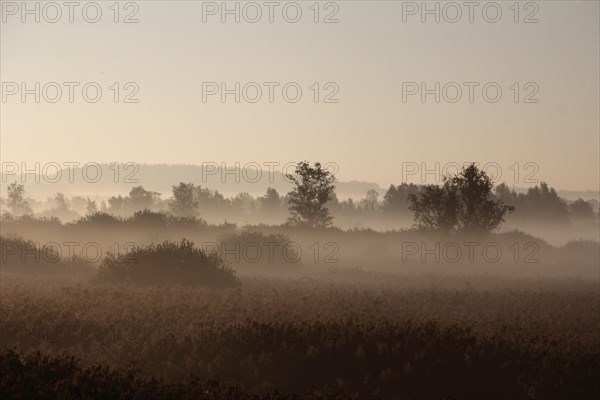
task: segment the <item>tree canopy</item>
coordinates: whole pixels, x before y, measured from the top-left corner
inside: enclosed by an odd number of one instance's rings
[[[488,232],[499,227],[503,221],[506,213],[514,211],[514,206],[504,205],[503,201],[495,198],[492,193],[493,183],[484,171],[478,169],[475,164],[472,164],[454,176],[444,177],[442,186],[432,185],[424,186],[418,194],[410,194],[408,198],[410,204],[409,208],[414,212],[415,222],[417,228],[437,230],[445,232],[460,232],[479,233]]]

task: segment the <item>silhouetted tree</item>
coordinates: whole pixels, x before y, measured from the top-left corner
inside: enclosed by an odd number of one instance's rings
[[[143,210],[135,211],[133,215],[126,220],[127,223],[150,229],[163,229],[167,227],[168,222],[168,218],[164,213],[150,211],[150,210],[146,208]]]
[[[55,197],[54,200],[56,210],[61,212],[68,211],[69,209],[69,202],[65,195],[64,194],[59,192]]]
[[[367,191],[365,199],[361,200],[361,205],[364,211],[371,212],[373,212],[378,209],[379,205],[379,194],[376,190],[372,189],[371,189]]]
[[[299,226],[320,227],[331,226],[333,219],[325,205],[330,200],[335,188],[335,176],[329,171],[323,168],[319,162],[315,163],[313,168],[306,160],[297,164],[295,171],[295,175],[289,174],[285,175],[295,186],[293,190],[288,193],[290,207],[288,208],[291,214],[288,220],[288,224]]]
[[[332,208],[336,209],[340,209],[341,205],[341,203],[338,198],[337,193],[333,192],[332,191],[330,198],[331,196],[331,200],[329,202],[329,207]]]
[[[569,205],[569,212],[571,216],[574,220],[587,220],[594,219],[595,215],[593,207],[590,203],[580,198],[575,201]]]
[[[509,189],[506,184],[499,185],[495,190],[496,197],[506,203],[513,204],[517,211],[513,218],[522,221],[565,224],[569,222],[569,208],[565,200],[559,197],[556,191],[543,182],[538,186],[527,189],[526,193],[518,193],[514,190]]]
[[[569,222],[568,209],[568,205],[563,199],[559,197],[554,188],[549,187],[547,183],[541,182],[539,187],[529,188],[526,194],[519,197],[518,207],[524,202],[525,208],[523,213],[530,219],[542,220],[544,222],[551,222],[565,224]]]
[[[356,209],[354,201],[352,198],[349,198],[339,203],[339,208],[344,212],[354,212]]]
[[[197,199],[199,203],[203,204],[211,202],[213,200],[214,196],[213,191],[208,188],[204,188],[200,186],[196,186],[194,190],[195,194],[195,198]]]
[[[486,232],[497,228],[504,220],[504,215],[508,212],[513,212],[516,207],[506,205],[500,200],[494,200],[492,196],[493,182],[483,170],[479,171],[475,164],[471,164],[468,168],[463,168],[461,173],[454,176],[449,180],[451,186],[455,188],[459,196],[458,221],[459,224],[458,229],[462,231],[473,232]]]
[[[428,185],[423,187],[418,194],[411,194],[407,197],[410,204],[409,209],[414,212],[415,224],[420,229],[429,229],[444,232],[450,232],[457,229],[458,221],[458,213],[459,203],[458,196],[454,187],[447,185],[440,187],[436,185]]]
[[[232,199],[232,205],[235,209],[243,211],[251,211],[254,203],[254,199],[249,193],[245,192],[241,192]]]
[[[514,207],[503,204],[502,200],[495,200],[492,195],[493,183],[484,171],[478,170],[474,163],[468,167],[464,168],[459,174],[449,177],[444,177],[444,182],[442,186],[430,185],[424,187],[420,193],[409,195],[410,209],[415,212],[415,221],[417,226],[421,228],[442,230],[447,232],[456,231],[475,233],[488,232],[498,227],[504,220],[504,214],[514,211]]]
[[[7,201],[7,205],[9,209],[13,215],[19,215],[32,214],[32,210],[29,204],[24,197],[25,192],[24,185],[14,182],[9,184],[7,189],[8,197]]]
[[[86,209],[86,215],[90,215],[94,214],[98,212],[98,208],[96,202],[87,198]]]
[[[70,208],[73,210],[78,211],[76,212],[84,211],[87,204],[87,200],[81,196],[75,196],[71,198],[70,203]]]
[[[223,195],[216,190],[212,190],[208,188],[204,188],[199,185],[194,188],[195,198],[200,208],[207,213],[214,212],[227,206],[229,202],[229,199],[226,200]]]
[[[127,213],[129,208],[128,199],[129,198],[120,195],[116,196],[111,196],[108,200],[108,209],[111,214],[118,215],[122,215]]]
[[[510,189],[507,184],[503,182],[494,189],[495,194],[497,198],[507,204],[516,204],[518,200],[517,201],[518,196],[516,192]]]
[[[146,190],[141,186],[136,186],[131,189],[129,196],[129,204],[132,209],[138,211],[136,210],[151,209],[155,202],[159,197],[161,193]]]
[[[277,191],[273,188],[269,187],[267,190],[265,195],[259,198],[259,200],[261,207],[266,210],[272,210],[278,208],[281,204],[281,199]]]
[[[408,196],[412,194],[417,194],[419,191],[419,187],[411,182],[411,184],[403,183],[394,187],[393,183],[385,194],[383,199],[382,206],[383,211],[390,214],[403,214],[409,212]]]
[[[384,195],[383,202],[383,206],[384,210],[389,211],[398,211],[401,209],[401,205],[407,201],[407,197],[402,196],[396,188],[392,183]]]
[[[192,216],[197,214],[199,206],[199,204],[195,196],[194,183],[184,183],[182,182],[178,185],[172,187],[173,191],[173,198],[169,204],[169,208],[175,215],[182,216]]]

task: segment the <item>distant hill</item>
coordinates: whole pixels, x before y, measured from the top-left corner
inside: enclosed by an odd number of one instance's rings
[[[189,182],[218,191],[227,197],[246,192],[254,196],[262,196],[270,186],[274,188],[282,195],[291,190],[292,186],[275,167],[270,171],[267,165],[258,170],[251,168],[236,168],[228,166],[224,169],[209,163],[203,165],[135,164],[128,165],[123,163],[118,165],[102,164],[93,165],[84,170],[80,168],[73,168],[71,172],[72,184],[68,169],[63,169],[59,180],[55,177],[53,168],[48,174],[40,173],[37,184],[35,174],[29,174],[24,177],[27,196],[42,199],[60,192],[68,196],[80,195],[85,196],[109,196],[129,193],[132,187],[140,185],[147,189],[161,193],[163,197],[170,197],[172,186],[182,182]],[[336,184],[336,192],[339,199],[352,198],[363,198],[368,190],[373,189],[383,195],[389,186],[382,188],[376,182],[354,181],[341,181]],[[556,190],[560,196],[570,201],[580,198],[587,200],[594,199],[600,202],[600,191],[589,191]],[[8,183],[22,180],[20,175],[2,175],[2,193],[4,194]],[[528,188],[514,188],[518,192],[525,192]],[[97,178],[98,170],[101,176]]]
[[[595,200],[596,202],[600,201],[600,191],[587,190],[583,191],[566,190],[556,189],[558,196],[569,201],[573,201],[581,198],[585,200]],[[523,193],[527,192],[528,188],[516,187],[513,189],[518,193]],[[551,186],[551,183],[548,184]]]
[[[27,195],[36,198],[45,198],[61,192],[69,196],[79,195],[86,196],[107,196],[128,193],[132,187],[140,185],[149,190],[157,191],[167,198],[170,194],[172,186],[182,182],[189,182],[218,191],[227,196],[234,196],[244,191],[254,196],[262,196],[269,187],[274,187],[281,195],[291,190],[292,186],[275,167],[270,171],[267,165],[260,169],[227,167],[223,169],[212,165],[170,165],[162,164],[156,165],[136,164],[126,165],[94,164],[85,169],[79,168],[63,169],[58,177],[53,169],[46,174],[42,172],[37,176],[29,174],[23,177]],[[386,191],[377,184],[369,182],[350,181],[336,183],[336,190],[339,198],[352,197],[363,197],[368,190],[374,189],[380,192]],[[14,181],[21,182],[21,175],[2,175],[2,192],[5,192],[7,184]]]
[[[600,201],[600,191],[582,191],[560,190],[556,190],[559,196],[568,200],[576,200],[579,198],[586,200],[593,200]]]

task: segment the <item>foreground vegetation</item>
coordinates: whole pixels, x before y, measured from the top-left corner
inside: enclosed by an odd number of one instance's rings
[[[321,391],[311,389],[300,395],[282,394],[275,390],[265,390],[259,393],[246,393],[236,385],[224,385],[215,380],[210,380],[204,383],[193,377],[168,382],[140,375],[138,370],[132,368],[124,371],[117,371],[105,366],[81,367],[75,358],[66,356],[50,358],[38,352],[28,356],[21,356],[12,350],[7,350],[0,354],[0,373],[3,378],[0,382],[0,397],[7,399],[57,398],[62,399],[73,398],[89,400],[94,399],[102,400],[109,399],[135,399],[144,400],[153,398],[166,399],[199,400],[203,399],[218,400],[290,400],[294,399],[323,400],[355,397],[344,395],[343,397],[329,390]]]
[[[74,382],[70,390],[96,387],[104,391],[117,386],[129,398],[142,398],[147,391],[197,396],[198,390],[211,390],[215,395],[197,398],[237,398],[227,391],[237,384],[242,393],[304,393],[312,387],[318,392],[323,390],[346,397],[375,398],[597,398],[600,393],[600,339],[597,334],[600,328],[597,282],[575,279],[518,280],[467,276],[402,276],[332,270],[310,280],[283,281],[258,279],[245,280],[239,288],[215,290],[177,286],[149,287],[123,287],[79,281],[64,287],[64,280],[33,279],[22,274],[2,274],[2,347],[31,354],[39,350],[52,358],[64,353],[81,359],[82,372],[67,361],[42,361],[34,356],[33,367],[2,379],[19,393],[27,382],[36,382],[35,387],[66,394],[66,382]],[[4,353],[2,366],[19,364],[12,353]],[[124,381],[132,364],[141,370],[137,378]],[[209,379],[219,379],[223,384],[207,389]],[[119,370],[116,374],[97,368],[100,364]],[[166,379],[163,383],[154,382],[149,376]],[[345,278],[349,283],[332,284]],[[192,373],[196,380],[185,380]]]
[[[98,274],[100,280],[122,283],[149,284],[172,284],[208,286],[214,288],[236,286],[240,283],[232,268],[225,263],[215,252],[207,252],[194,246],[194,243],[184,239],[178,243],[166,241],[162,243],[142,247],[136,246],[121,254],[110,254],[102,260]]]

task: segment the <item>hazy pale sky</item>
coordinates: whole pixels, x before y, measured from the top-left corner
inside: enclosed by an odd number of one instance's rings
[[[99,2],[102,15],[96,24],[83,19],[83,1],[73,12],[74,22],[69,22],[69,8],[61,6],[62,19],[51,24],[57,10],[40,6],[40,23],[34,21],[35,15],[22,15],[21,2],[2,2],[1,49],[1,161],[29,162],[73,161],[161,163],[246,162],[282,162],[306,160],[338,163],[340,179],[374,181],[384,186],[402,181],[402,163],[423,163],[432,170],[435,163],[497,163],[509,183],[524,187],[525,163],[536,163],[535,177],[563,190],[599,189],[599,53],[599,3],[595,1],[571,1],[497,2],[503,15],[493,24],[497,8],[482,2],[473,11],[471,24],[469,10],[458,1],[463,16],[452,24],[457,12],[445,2],[429,2],[440,7],[440,23],[435,23],[435,15],[421,15],[420,2],[358,1],[321,2],[316,24],[314,2],[278,3],[273,10],[273,23],[269,22],[269,8],[257,1],[263,17],[253,24],[257,9],[240,2],[240,23],[231,14],[221,23],[221,2],[175,1],[121,2],[116,24],[113,1]],[[222,103],[220,94],[208,96],[206,82],[226,83],[229,89],[255,81],[262,89],[262,97],[255,104],[246,100],[256,96],[255,86],[249,85],[238,104],[231,93]],[[447,85],[438,104],[433,93],[422,102],[420,93],[409,96],[410,81],[430,88],[456,81],[463,95],[455,104],[456,85]],[[103,90],[97,103],[84,100],[82,86],[93,81]],[[288,94],[292,98],[298,85],[303,94],[295,104],[284,99],[281,88],[292,81]],[[40,102],[36,104],[34,93],[21,98],[22,82],[30,90],[40,81]],[[124,97],[137,89],[137,103],[123,103]],[[57,89],[48,82],[56,82],[62,89],[61,99],[51,104]],[[64,82],[75,82],[72,104]],[[276,82],[272,103],[265,82]],[[95,7],[86,7],[86,19],[95,19]],[[325,103],[324,98],[336,91],[337,103]],[[474,82],[473,103],[464,82]],[[501,87],[502,97],[493,104],[495,87]],[[492,82],[488,95],[486,101],[481,87]],[[286,22],[295,18],[298,7],[303,11],[297,23]],[[138,23],[122,23],[129,13]],[[114,103],[115,87],[119,87],[119,103]],[[515,162],[522,173],[515,179]],[[322,23],[328,17],[338,23]],[[93,85],[87,95],[94,97]],[[408,180],[420,181],[418,174]]]

